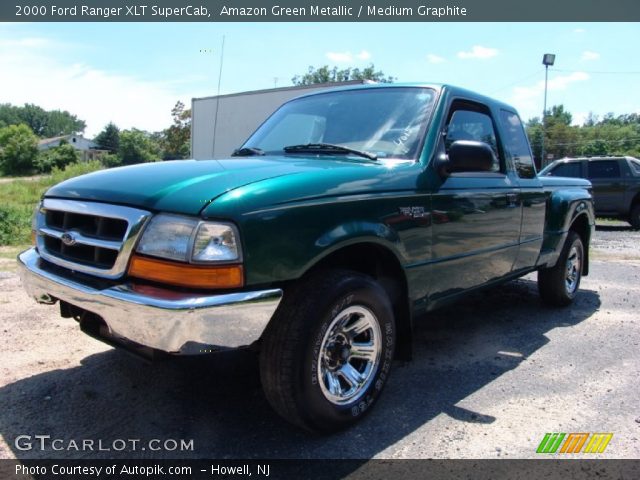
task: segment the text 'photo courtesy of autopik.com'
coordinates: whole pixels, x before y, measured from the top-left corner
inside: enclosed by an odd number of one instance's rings
[[[0,479],[351,479],[640,478],[640,317],[640,57],[640,4],[632,0],[515,2],[511,0],[399,1],[58,0],[18,0],[0,4]]]

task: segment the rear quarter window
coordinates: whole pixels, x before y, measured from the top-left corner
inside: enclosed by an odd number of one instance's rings
[[[500,116],[501,125],[505,134],[503,144],[507,153],[511,158],[514,164],[519,177],[522,178],[534,178],[536,174],[532,156],[527,138],[522,124],[517,114],[501,109]]]

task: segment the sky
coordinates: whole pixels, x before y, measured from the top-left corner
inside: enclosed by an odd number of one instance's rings
[[[640,23],[11,23],[0,23],[0,103],[22,104],[32,103],[47,109],[67,110],[87,122],[86,136],[93,137],[111,120],[121,129],[134,128],[159,132],[171,124],[170,110],[179,99],[189,106],[192,98],[217,95],[220,64],[222,60],[221,94],[293,85],[292,76],[305,73],[309,66],[365,67],[371,63],[398,82],[430,82],[455,84],[498,99],[516,107],[524,120],[541,115],[543,107],[544,79],[543,53],[556,53],[556,64],[549,69],[547,108],[561,103],[573,115],[574,123],[580,124],[590,112],[596,115],[640,112]]]

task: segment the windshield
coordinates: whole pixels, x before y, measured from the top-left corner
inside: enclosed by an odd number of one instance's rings
[[[426,124],[432,109],[435,92],[431,89],[412,87],[393,87],[330,92],[301,98],[288,102],[273,114],[248,140],[242,147],[259,149],[267,154],[282,154],[286,146],[300,146],[310,144],[329,144],[369,153],[379,158],[416,159]],[[325,153],[336,154],[336,150]],[[303,152],[288,151],[290,154]]]

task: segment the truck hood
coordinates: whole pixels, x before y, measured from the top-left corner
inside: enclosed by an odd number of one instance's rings
[[[356,170],[363,171],[376,166],[370,162],[338,157],[308,157],[289,156],[281,157],[237,158],[221,160],[185,160],[142,164],[99,171],[65,181],[51,188],[46,192],[45,197],[71,199],[122,204],[150,210],[195,215],[216,198],[235,189],[272,178],[316,171]]]

